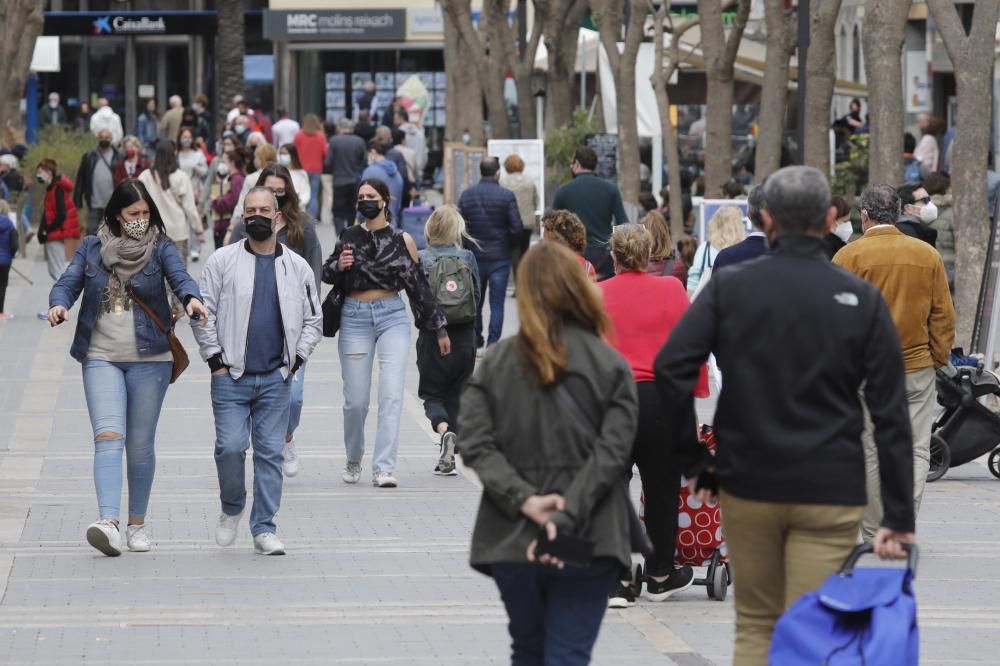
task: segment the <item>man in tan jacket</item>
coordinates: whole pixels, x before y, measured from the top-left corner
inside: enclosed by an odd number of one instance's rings
[[[929,466],[929,447],[937,394],[935,369],[948,364],[955,333],[955,313],[941,256],[932,246],[903,234],[894,226],[900,214],[900,199],[893,187],[886,185],[871,185],[863,192],[859,201],[864,236],[842,248],[833,259],[834,263],[874,284],[881,292],[890,310],[900,337],[906,373],[906,391],[914,442],[914,493],[915,513],[919,508]],[[863,533],[865,541],[870,541],[881,522],[882,514],[879,489],[879,463],[873,440],[873,425],[866,412],[863,442],[865,447],[868,501],[864,516]]]

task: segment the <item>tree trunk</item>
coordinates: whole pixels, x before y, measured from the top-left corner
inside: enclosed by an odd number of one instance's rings
[[[754,181],[759,183],[780,167],[787,103],[790,48],[793,31],[790,21],[793,13],[784,11],[785,0],[765,0],[765,10],[767,37],[767,53],[760,105],[760,125],[756,148],[754,172]]]
[[[905,28],[911,0],[868,0],[865,9],[865,20],[862,39],[869,96],[868,105],[870,120],[869,182],[894,184],[902,181],[903,131],[902,52]]]
[[[984,172],[990,143],[991,96],[984,93],[991,87],[994,30],[1000,15],[1000,0],[981,0],[975,4],[971,33],[966,35],[953,3],[948,0],[929,0],[928,4],[939,29],[955,70],[957,99],[957,113],[951,172],[954,203],[954,227],[956,250],[955,302],[957,319],[955,344],[969,350],[974,326],[979,294],[986,267],[986,259],[990,233],[987,186]],[[979,351],[986,346],[982,340]]]
[[[216,85],[218,93],[216,98],[217,116],[217,136],[221,136],[233,96],[245,94],[244,69],[245,40],[244,35],[244,21],[245,3],[241,0],[217,0],[218,25],[227,27],[217,33],[216,47]]]
[[[463,131],[469,130],[473,145],[486,145],[482,119],[482,90],[475,69],[467,65],[472,59],[469,46],[464,40],[449,14],[443,13],[445,44],[445,66],[447,82],[445,142],[460,142]]]
[[[21,128],[20,101],[22,99],[36,40],[42,30],[45,4],[43,0],[3,0],[0,4],[0,71],[0,133],[6,135],[8,129],[13,131]]]
[[[732,109],[734,94],[734,65],[737,51],[749,13],[751,0],[740,0],[735,21],[727,40],[723,23],[720,3],[716,0],[698,0],[698,12],[701,19],[702,47],[705,63],[707,112],[706,118],[705,173],[705,190],[707,196],[721,196],[721,187],[732,178]]]
[[[683,205],[680,160],[677,133],[670,116],[670,102],[668,88],[669,81],[680,65],[681,58],[679,50],[680,39],[684,32],[699,23],[698,17],[690,19],[679,25],[674,25],[669,16],[669,2],[662,2],[654,15],[654,65],[651,80],[656,96],[662,135],[664,159],[667,165],[669,190],[671,199],[668,209],[668,219],[672,237],[678,240],[684,233]],[[672,37],[669,55],[664,54],[663,38],[665,31],[665,24],[669,19]]]
[[[617,0],[591,0],[595,22],[598,26],[601,42],[607,54],[615,84],[615,95],[617,111],[618,138],[619,186],[624,201],[637,204],[639,196],[640,168],[635,76],[637,53],[642,40],[642,30],[648,7],[646,0],[628,0],[629,16],[623,51],[620,55],[616,46],[621,32],[623,5]]]
[[[545,129],[548,130],[570,124],[575,106],[574,93],[574,80],[576,76],[575,63],[577,56],[580,26],[588,7],[588,0],[553,0],[547,3],[549,11],[545,15],[543,26],[544,41],[548,55],[548,70],[546,74]],[[536,1],[536,21],[541,3]]]
[[[829,175],[830,164],[829,143],[830,114],[836,74],[835,26],[842,0],[824,0],[811,4],[810,27],[810,41],[805,71],[808,87],[808,93],[805,103],[804,151],[806,165],[814,167]],[[803,63],[799,60],[800,77]]]
[[[534,138],[536,133],[536,122],[531,81],[538,48],[542,35],[546,9],[548,4],[546,0],[535,0],[535,18],[526,44],[517,44],[518,48],[514,48],[520,33],[519,26],[516,22],[513,29],[506,19],[507,2],[490,5],[496,13],[490,16],[490,35],[491,53],[496,46],[498,55],[503,55],[500,61],[506,70],[513,74],[518,100],[517,108],[520,138],[525,139]]]
[[[470,0],[439,0],[443,14],[449,14],[453,23],[458,29],[463,39],[470,47],[471,59],[479,80],[485,100],[491,128],[490,137],[497,139],[505,139],[510,137],[510,125],[503,93],[504,80],[502,67],[497,64],[502,61],[501,48],[494,49],[493,53],[489,54],[479,33],[473,25]],[[497,5],[506,6],[505,0],[485,0],[481,14],[480,29],[485,36],[489,31],[489,19],[492,14],[502,13],[506,21],[506,12],[499,9]],[[459,66],[468,66],[467,62]],[[449,90],[449,95],[456,92]],[[483,25],[484,20],[488,25]]]

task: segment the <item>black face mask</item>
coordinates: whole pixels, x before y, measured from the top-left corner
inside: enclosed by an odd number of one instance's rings
[[[364,200],[359,202],[357,208],[360,213],[368,220],[372,220],[379,216],[382,210],[381,203],[377,200]]]
[[[283,209],[287,201],[288,195],[286,194],[280,196],[276,196],[276,200],[279,208]]]
[[[245,227],[247,235],[255,241],[262,242],[270,238],[273,234],[272,227],[272,219],[261,215],[255,215],[245,219]]]
[[[110,147],[111,146],[111,142],[106,140],[102,140],[98,142],[98,146],[102,149],[106,149]]]

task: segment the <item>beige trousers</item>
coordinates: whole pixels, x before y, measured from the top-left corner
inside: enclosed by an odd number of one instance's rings
[[[931,367],[907,373],[905,378],[906,394],[913,438],[914,466],[914,512],[918,514],[929,468],[930,442],[937,398],[935,369]],[[879,464],[873,433],[874,427],[866,406],[864,406],[865,426],[861,437],[865,453],[867,504],[863,518],[862,537],[865,542],[870,542],[882,522],[883,512],[880,487]]]
[[[774,627],[780,615],[805,593],[817,589],[829,575],[840,568],[855,544],[863,510],[862,506],[788,504],[748,500],[723,492],[721,502],[723,524],[735,586],[736,634],[733,666],[766,666]]]

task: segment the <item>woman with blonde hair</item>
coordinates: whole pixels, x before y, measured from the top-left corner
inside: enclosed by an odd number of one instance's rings
[[[727,205],[719,208],[708,222],[707,241],[702,243],[695,255],[693,263],[688,272],[687,287],[689,294],[696,293],[702,280],[707,281],[719,251],[743,241],[746,235],[746,228],[741,207]]]
[[[651,240],[650,259],[646,267],[646,272],[658,275],[672,275],[676,256],[675,250],[667,221],[660,211],[652,210],[638,222],[649,232]]]
[[[542,216],[543,237],[548,240],[563,244],[575,253],[588,278],[594,282],[598,281],[595,266],[583,256],[586,248],[586,229],[579,217],[568,210],[558,210],[548,209]]]
[[[671,442],[663,434],[680,430],[666,422],[656,387],[653,366],[656,356],[689,306],[689,301],[683,285],[675,278],[648,271],[655,237],[641,224],[626,224],[614,227],[611,238],[611,254],[616,276],[598,283],[604,297],[603,301],[614,328],[610,342],[628,362],[635,382],[639,405],[638,421],[631,459],[638,466],[645,498],[645,525],[655,551],[646,560],[647,581],[646,594],[651,601],[662,601],[693,584],[694,573],[690,567],[675,567],[673,555],[677,529],[677,507],[681,473],[680,457],[683,445],[687,447],[685,454],[697,454],[696,422],[694,414],[690,414],[690,440]],[[623,608],[634,604],[636,598],[629,566],[621,570],[619,585],[608,601],[610,607]],[[697,397],[709,397],[707,374],[703,368],[700,381],[694,392]]]
[[[472,538],[471,566],[494,578],[507,612],[512,643],[512,663],[587,664],[607,606],[607,596],[621,568],[630,566],[629,497],[622,481],[630,458],[638,414],[636,390],[628,364],[604,339],[612,330],[597,287],[586,278],[574,253],[563,245],[544,240],[531,246],[519,266],[517,303],[520,327],[516,337],[504,339],[485,357],[461,398],[462,460],[476,472],[484,487]],[[570,567],[541,549],[564,535],[592,543],[592,556]]]
[[[465,222],[455,205],[445,205],[436,209],[427,220],[424,231],[427,247],[419,252],[420,263],[436,296],[440,308],[448,321],[446,330],[451,342],[451,351],[446,356],[440,353],[436,331],[420,330],[417,342],[417,365],[419,373],[418,395],[424,402],[425,413],[435,432],[441,436],[439,458],[433,473],[443,476],[457,475],[454,459],[459,431],[458,426],[459,396],[475,367],[476,355],[475,319],[480,291],[480,279],[477,261],[473,253],[464,247],[464,242],[476,243],[467,233]]]
[[[307,209],[311,217],[318,218],[319,202],[321,198],[321,177],[324,159],[328,145],[322,122],[316,114],[308,114],[303,118],[302,127],[293,138],[293,143],[297,150],[301,165],[308,175],[311,195]]]

